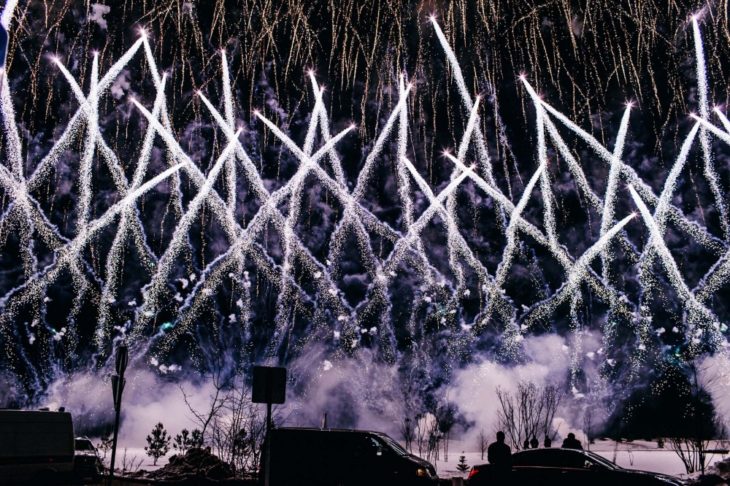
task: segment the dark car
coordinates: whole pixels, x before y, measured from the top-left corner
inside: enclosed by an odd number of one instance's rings
[[[468,485],[473,486],[505,484],[521,484],[539,486],[576,486],[580,485],[603,486],[615,485],[626,486],[677,486],[685,484],[680,480],[670,476],[648,472],[625,469],[594,453],[587,451],[568,449],[553,449],[547,448],[517,452],[512,457],[512,470],[507,479],[496,478],[489,464],[474,466],[469,474]]]
[[[434,467],[426,461],[410,454],[386,434],[372,431],[304,428],[276,428],[271,433],[271,466],[270,486],[277,486],[427,486],[436,485],[438,480]],[[266,457],[262,457],[262,478]]]
[[[73,475],[77,481],[94,480],[98,479],[102,468],[101,461],[98,456],[97,451],[92,442],[88,438],[82,437],[77,437],[74,442],[75,445]]]

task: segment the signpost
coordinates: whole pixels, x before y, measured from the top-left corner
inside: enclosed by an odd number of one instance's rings
[[[127,344],[122,344],[118,346],[116,353],[116,374],[111,376],[115,414],[115,418],[111,459],[109,478],[109,484],[111,485],[112,479],[114,474],[115,460],[117,444],[121,405],[122,395],[125,384],[124,374],[129,360]]]
[[[282,404],[285,402],[286,388],[286,368],[280,367],[253,366],[252,403],[266,403],[267,407],[265,451],[264,460],[264,486],[269,486],[270,482],[270,478],[271,462],[270,458],[272,421],[271,416],[272,404]]]

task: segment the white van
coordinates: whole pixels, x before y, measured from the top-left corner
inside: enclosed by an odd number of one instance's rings
[[[46,484],[69,479],[73,470],[74,448],[74,436],[71,414],[64,412],[5,410],[0,410],[0,485],[19,484]]]

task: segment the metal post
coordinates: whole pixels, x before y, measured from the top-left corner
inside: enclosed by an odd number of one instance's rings
[[[272,436],[271,438],[272,420],[271,414],[272,408],[272,403],[267,401],[266,436],[265,461],[264,480],[264,486],[270,486],[271,457],[271,444]]]

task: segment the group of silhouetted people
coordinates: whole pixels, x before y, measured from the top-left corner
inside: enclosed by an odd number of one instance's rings
[[[489,445],[487,452],[488,454],[488,461],[492,467],[495,480],[505,479],[512,469],[512,454],[510,446],[505,443],[505,432],[499,431],[496,436],[497,440]],[[582,450],[582,445],[573,433],[569,433],[562,443],[562,448]],[[534,435],[529,441],[525,440],[524,447],[526,449],[531,448],[536,449],[540,444]],[[543,445],[547,448],[551,447],[552,440],[546,435]]]

